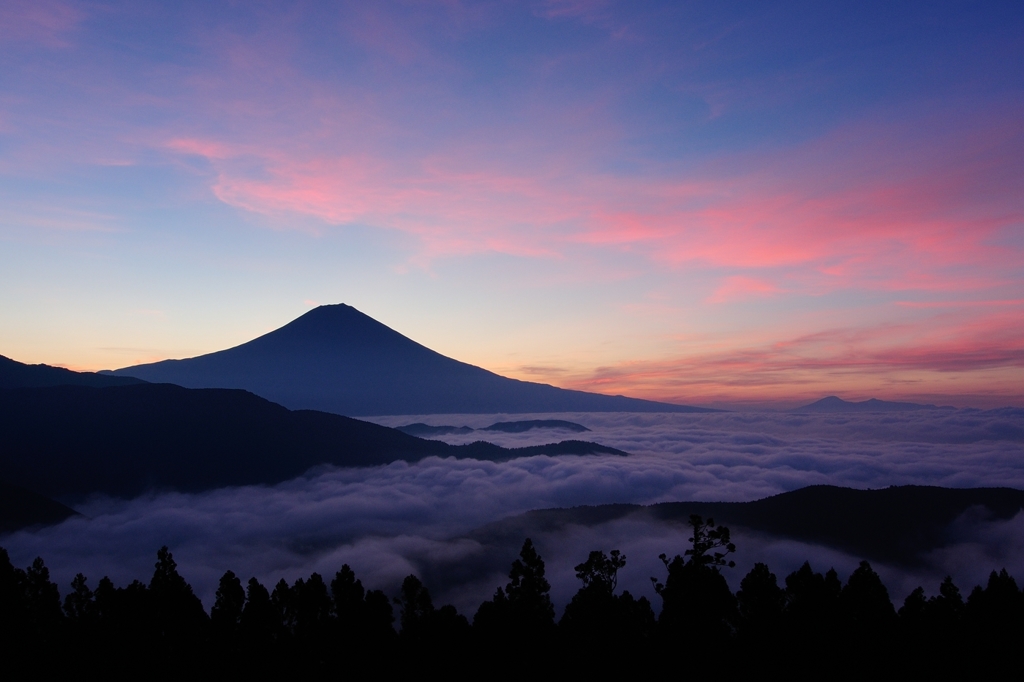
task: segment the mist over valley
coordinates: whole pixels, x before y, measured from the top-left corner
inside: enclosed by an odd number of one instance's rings
[[[966,488],[1024,487],[1024,415],[1019,409],[915,413],[914,419],[882,413],[847,416],[770,413],[720,413],[700,415],[546,414],[586,426],[591,439],[631,453],[627,456],[534,455],[502,461],[436,456],[357,468],[316,467],[300,477],[271,486],[228,487],[201,493],[152,492],[128,501],[98,496],[74,506],[82,515],[55,526],[9,534],[0,541],[19,565],[43,555],[58,582],[66,585],[77,571],[125,582],[149,571],[155,546],[168,545],[199,595],[209,604],[219,577],[227,568],[272,583],[282,577],[291,580],[314,571],[332,575],[343,562],[352,566],[367,584],[393,590],[409,572],[421,576],[438,598],[471,612],[498,585],[522,538],[499,541],[481,536],[481,529],[531,510],[626,503],[643,505],[691,500],[746,502],[823,483],[859,489],[920,485]],[[619,578],[624,589],[653,598],[649,578],[660,574],[658,554],[682,552],[689,532],[683,522],[634,513],[597,522],[523,526],[548,562],[555,602],[563,605],[576,587],[573,567],[593,549],[621,549],[630,560]],[[895,591],[939,582],[948,572],[963,584],[980,581],[995,566],[1024,571],[1018,515],[1000,520],[981,509],[954,519],[916,564],[872,562]],[[853,570],[862,557],[823,537],[816,542],[734,526],[740,569],[725,575],[737,577],[756,561],[765,561],[782,574],[810,558],[817,569]],[[496,444],[511,448],[542,444],[547,434],[535,431],[489,434]],[[506,418],[502,415],[419,415],[417,420],[486,426]],[[456,444],[463,436],[452,434],[443,437]],[[389,416],[377,422],[407,421]]]

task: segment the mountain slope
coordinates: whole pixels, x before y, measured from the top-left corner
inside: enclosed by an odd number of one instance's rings
[[[0,534],[19,530],[26,527],[52,525],[63,521],[78,514],[71,508],[20,487],[0,482]]]
[[[705,411],[700,408],[560,389],[549,385],[514,380],[444,356],[417,343],[345,304],[318,307],[279,329],[234,348],[184,360],[172,360],[120,369],[114,373],[154,382],[172,383],[191,388],[241,388],[293,409],[313,409],[354,416],[402,414],[563,412],[580,411],[676,412]]]
[[[192,492],[227,486],[276,483],[296,477],[316,465],[363,466],[386,464],[397,460],[414,461],[430,456],[501,460],[540,454],[626,454],[597,444],[577,440],[513,450],[482,442],[459,446],[417,438],[390,428],[324,412],[289,410],[245,391],[225,389],[191,390],[168,384],[140,384],[103,388],[68,386],[0,390],[0,479],[50,497],[67,500],[98,493],[129,498],[154,488]]]
[[[86,372],[77,372],[62,368],[42,364],[30,365],[18,362],[4,356],[0,355],[0,389],[73,385],[99,387],[138,384],[140,380],[130,377],[124,377]]]

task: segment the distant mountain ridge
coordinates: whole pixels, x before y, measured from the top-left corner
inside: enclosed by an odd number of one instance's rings
[[[873,398],[857,402],[846,401],[836,396],[828,396],[812,403],[794,409],[795,412],[901,412],[923,410],[946,410],[955,408],[942,407],[931,404],[923,404],[904,402],[885,401]]]
[[[587,427],[573,422],[562,420],[525,420],[519,421],[499,422],[477,429],[466,426],[459,427],[448,425],[429,425],[422,423],[415,423],[394,427],[399,431],[419,437],[425,437],[445,435],[462,435],[478,431],[502,432],[507,433],[523,433],[531,430],[540,429],[566,430],[579,433],[590,431]]]
[[[425,438],[446,435],[463,435],[474,432],[476,429],[466,426],[459,427],[448,425],[430,425],[420,422],[410,424],[397,426],[396,429],[404,433],[418,437]]]
[[[591,430],[586,427],[571,421],[551,419],[553,420],[529,420],[498,422],[478,430],[485,431],[497,431],[509,433],[521,433],[532,430],[539,429],[544,429],[567,430],[575,432],[586,432]]]
[[[236,347],[188,359],[163,361],[115,370],[114,375],[136,377],[145,381],[171,383],[190,388],[234,388],[247,390],[292,409],[312,409],[352,416],[463,413],[626,412],[701,412],[714,410],[615,396],[607,396],[507,378],[434,352],[349,306],[340,304],[321,306],[274,331]]]

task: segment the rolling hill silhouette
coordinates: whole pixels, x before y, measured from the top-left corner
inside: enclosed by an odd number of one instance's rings
[[[621,451],[589,442],[570,440],[554,444],[510,449],[484,442],[455,446],[438,441],[421,439],[390,428],[337,415],[307,410],[292,411],[245,391],[229,389],[186,389],[172,384],[140,384],[102,388],[67,386],[0,390],[0,480],[67,502],[95,493],[131,498],[148,490],[175,490],[191,492],[236,485],[272,484],[297,477],[316,465],[363,466],[386,464],[397,460],[414,461],[430,456],[469,458],[497,461],[540,454],[626,454]]]
[[[1024,509],[1024,491],[1008,488],[984,488],[954,489],[930,486],[897,486],[876,490],[860,490],[827,485],[815,485],[749,502],[669,502],[650,505],[619,504],[538,510],[507,518],[476,530],[469,536],[485,545],[515,545],[521,538],[559,531],[568,526],[591,527],[637,514],[662,520],[686,523],[691,514],[698,514],[730,527],[835,548],[857,557],[904,566],[919,566],[926,553],[958,540],[950,525],[959,517],[972,512],[980,520],[1009,520]]]
[[[313,409],[353,416],[401,414],[569,412],[686,412],[709,411],[699,408],[570,390],[507,378],[434,352],[349,306],[342,304],[318,307],[281,328],[240,346],[189,359],[171,360],[119,369],[113,374],[193,388],[242,388],[292,409]]]

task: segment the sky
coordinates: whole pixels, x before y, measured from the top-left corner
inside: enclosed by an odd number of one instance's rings
[[[571,388],[704,405],[743,406],[794,404],[830,394],[985,407],[1024,404],[1024,4],[1017,2],[838,2],[716,3],[555,0],[518,2],[82,2],[7,0],[0,4],[0,355],[91,371],[200,354],[244,343],[321,304],[345,302],[440,353],[507,375]]]

